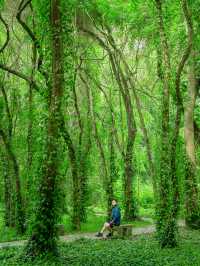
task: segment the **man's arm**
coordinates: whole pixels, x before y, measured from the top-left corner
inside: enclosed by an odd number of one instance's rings
[[[116,220],[118,216],[118,210],[119,209],[115,208],[112,210],[112,215],[111,219],[112,219],[110,223],[111,224],[115,223]]]

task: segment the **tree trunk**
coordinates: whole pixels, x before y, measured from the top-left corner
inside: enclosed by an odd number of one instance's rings
[[[147,156],[149,165],[149,174],[151,177],[153,188],[153,190],[155,198],[157,198],[158,194],[158,189],[157,187],[156,174],[153,159],[152,151],[150,141],[145,123],[142,111],[140,100],[135,89],[133,88],[133,93],[135,100],[137,109],[139,116],[141,127],[143,134],[146,147]],[[133,87],[133,86],[132,82],[130,82],[132,86]]]
[[[80,214],[80,182],[79,178],[78,167],[77,158],[74,146],[72,140],[66,127],[64,121],[64,119],[61,115],[61,132],[67,146],[71,167],[73,183],[73,187],[72,198],[73,205],[72,224],[74,229],[76,230],[80,230],[81,223]]]
[[[182,73],[186,63],[191,53],[193,42],[193,27],[190,13],[188,8],[187,1],[188,0],[182,0],[182,7],[186,22],[188,35],[188,42],[177,68],[175,81],[176,103],[176,114],[174,127],[173,132],[171,147],[171,170],[172,196],[172,200],[171,217],[173,217],[173,221],[171,227],[176,227],[172,231],[176,232],[177,223],[177,219],[180,206],[179,183],[179,179],[177,175],[177,160],[176,155],[177,155],[176,151],[178,142],[179,134],[181,123],[181,119],[183,111],[183,105],[181,92],[181,88],[180,86]],[[174,238],[176,237],[175,235]]]
[[[191,61],[188,67],[188,98],[186,104],[185,111],[184,128],[184,132],[186,151],[186,177],[185,196],[186,196],[185,200],[186,208],[186,223],[189,227],[194,228],[200,228],[200,215],[199,200],[199,195],[197,183],[196,169],[197,165],[196,160],[195,146],[194,131],[194,112],[195,104],[197,96],[197,86],[198,86],[196,74],[195,59],[195,54],[194,49],[192,53]]]
[[[26,210],[27,220],[29,220],[30,213],[31,199],[30,200],[31,196],[30,190],[33,179],[32,178],[32,173],[33,153],[33,126],[34,120],[33,111],[34,105],[33,107],[34,93],[33,95],[34,89],[33,84],[29,84],[28,104],[28,120],[27,139],[27,167],[26,186],[26,193],[25,204]],[[36,44],[33,44],[32,49],[32,65],[31,80],[32,78],[33,80],[36,69],[37,55],[37,49],[35,45]],[[34,17],[33,19],[33,29],[34,27]]]
[[[170,209],[171,205],[170,198],[170,154],[169,123],[169,117],[170,99],[169,95],[170,89],[170,63],[168,47],[167,39],[165,33],[163,18],[162,7],[162,0],[155,0],[158,16],[158,26],[160,38],[161,54],[161,60],[158,61],[163,63],[162,83],[163,87],[162,106],[162,120],[161,131],[162,129],[161,138],[161,147],[160,170],[160,177],[159,198],[159,202],[157,206],[157,231],[158,237],[161,247],[170,246],[176,245],[176,241],[174,231],[170,231],[171,222],[170,217]]]
[[[76,92],[76,76],[75,74],[73,90],[74,100],[74,104],[76,112],[78,118],[79,130],[80,130],[79,135],[79,139],[77,156],[78,176],[80,184],[80,199],[79,203],[80,207],[80,214],[79,212],[81,222],[86,222],[87,218],[86,208],[88,199],[88,183],[87,170],[88,154],[91,146],[90,133],[90,123],[89,121],[87,127],[86,127],[81,118],[81,114],[79,109],[77,93]],[[89,103],[88,104],[88,119],[90,115],[90,103]],[[83,140],[87,140],[86,142]]]
[[[33,258],[40,255],[53,254],[57,254],[57,241],[56,243],[57,235],[56,224],[58,217],[58,212],[57,208],[58,202],[57,198],[59,177],[59,138],[60,134],[59,130],[60,126],[60,111],[63,92],[63,59],[62,30],[60,0],[51,0],[51,14],[50,19],[52,54],[52,87],[50,93],[49,91],[50,102],[48,110],[46,153],[45,159],[43,163],[42,174],[42,179],[40,189],[40,195],[39,204],[36,215],[36,220],[33,229],[32,237],[30,239],[26,247],[26,255]]]
[[[14,227],[15,225],[15,204],[13,198],[14,195],[13,186],[11,175],[11,169],[9,159],[7,155],[2,152],[1,151],[2,163],[1,161],[3,171],[4,181],[4,193],[5,211],[5,216],[4,214],[5,220],[5,226],[10,227]]]
[[[13,175],[13,170],[12,163],[8,154],[8,150],[6,150],[5,155],[2,151],[2,163],[4,171],[4,185],[5,191],[4,189],[5,203],[5,225],[9,227],[15,227],[16,223],[16,219],[15,215],[16,211],[15,197],[15,193],[13,185],[13,180],[14,182]],[[2,94],[4,99],[6,114],[7,114],[8,124],[7,130],[8,134],[8,142],[10,142],[11,144],[12,139],[13,125],[13,121],[12,116],[10,110],[7,94],[3,85],[2,83],[1,88]]]
[[[126,112],[127,126],[128,131],[127,138],[126,149],[124,157],[125,172],[124,175],[124,204],[125,210],[124,215],[124,219],[128,221],[128,220],[132,220],[136,218],[137,216],[136,204],[135,200],[133,196],[133,178],[134,174],[133,167],[133,151],[136,134],[137,130],[134,116],[132,104],[128,86],[127,81],[121,68],[116,58],[113,54],[109,53],[111,63],[113,71],[121,93],[122,94],[122,98],[124,102]]]
[[[0,130],[0,136],[2,137],[10,162],[12,162],[15,179],[16,199],[16,223],[17,231],[19,234],[23,234],[25,231],[25,216],[22,199],[21,190],[21,185],[19,172],[19,168],[17,160],[15,155],[12,149],[11,144],[5,133],[1,128]]]

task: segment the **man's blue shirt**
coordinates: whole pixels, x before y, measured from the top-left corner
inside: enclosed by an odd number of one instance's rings
[[[120,225],[121,217],[120,209],[117,205],[113,207],[112,210],[111,218],[112,218],[114,224],[116,225]]]

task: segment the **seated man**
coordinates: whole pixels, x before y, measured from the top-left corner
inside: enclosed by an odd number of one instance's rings
[[[108,237],[112,235],[111,233],[111,228],[112,230],[113,226],[119,226],[120,224],[121,216],[120,209],[117,204],[117,201],[113,199],[112,202],[112,208],[111,221],[105,223],[102,229],[96,236],[99,237],[103,237],[103,232],[106,230],[110,231],[110,233],[107,235]]]

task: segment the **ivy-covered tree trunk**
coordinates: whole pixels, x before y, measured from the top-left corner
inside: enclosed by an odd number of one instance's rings
[[[134,138],[128,140],[126,153],[124,161],[125,167],[124,194],[125,198],[124,199],[124,206],[125,210],[124,215],[124,219],[128,221],[128,220],[132,220],[136,218],[137,217],[136,212],[136,208],[135,201],[133,198],[133,174],[134,176],[133,168],[132,163],[133,165],[133,152]]]
[[[91,138],[92,125],[91,118],[92,115],[91,110],[91,99],[90,92],[87,88],[86,90],[87,98],[87,122],[85,122],[84,129],[82,134],[80,134],[80,138],[82,139],[79,143],[79,166],[80,186],[80,194],[81,192],[80,199],[80,214],[81,222],[86,222],[87,220],[87,208],[89,200],[89,196],[88,185],[89,182],[88,177],[89,173],[88,171],[90,164],[89,153],[91,149],[92,145]]]
[[[88,156],[91,145],[90,133],[91,127],[90,122],[88,122],[86,126],[83,119],[81,118],[81,114],[78,102],[78,99],[76,89],[76,83],[77,71],[75,71],[74,80],[73,92],[74,100],[74,105],[78,119],[79,131],[77,154],[77,163],[78,169],[77,169],[80,188],[79,192],[80,194],[79,207],[80,213],[78,214],[80,217],[80,221],[82,222],[86,222],[87,218],[86,205],[87,207],[88,197],[88,175],[87,171],[88,165]],[[88,110],[87,112],[89,118],[90,115],[90,102],[89,97],[87,94],[88,108],[87,106]]]
[[[173,217],[170,217],[171,205],[171,199],[170,194],[171,188],[170,184],[171,174],[170,147],[170,135],[169,119],[170,97],[170,84],[171,80],[170,69],[170,64],[168,46],[164,26],[162,8],[162,0],[155,0],[158,16],[158,26],[160,38],[161,61],[162,63],[162,76],[161,80],[163,88],[162,103],[161,109],[162,114],[161,135],[161,147],[160,168],[159,201],[157,205],[157,231],[158,237],[161,247],[172,246],[176,245],[175,231],[174,233],[175,228],[173,225]]]
[[[57,198],[59,179],[59,140],[60,134],[59,130],[60,126],[60,113],[63,91],[63,53],[62,34],[61,11],[61,0],[51,0],[51,13],[49,22],[51,31],[52,66],[52,86],[49,92],[50,103],[49,103],[47,128],[46,151],[42,169],[42,179],[39,192],[39,205],[37,209],[36,218],[31,238],[30,238],[26,248],[26,254],[31,257],[49,254],[57,255],[57,244],[56,240],[57,236],[56,223],[58,219],[58,213],[57,208],[58,202]]]
[[[133,153],[135,140],[137,131],[136,124],[134,116],[130,93],[124,77],[122,71],[120,71],[121,73],[121,78],[123,82],[124,91],[122,94],[126,111],[127,121],[127,128],[128,130],[126,148],[124,158],[124,165],[125,169],[124,180],[124,207],[125,209],[124,214],[124,218],[127,220],[132,220],[136,218],[137,216],[136,200],[135,200],[133,192],[133,186],[134,168],[135,170],[133,159]]]

